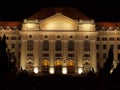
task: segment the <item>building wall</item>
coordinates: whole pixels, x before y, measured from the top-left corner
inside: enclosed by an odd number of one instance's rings
[[[17,59],[17,66],[22,67],[22,68],[33,72],[34,68],[39,68],[39,72],[46,72],[53,69],[59,72],[59,69],[63,70],[67,68],[69,72],[74,73],[78,73],[80,67],[81,68],[85,71],[94,69],[96,73],[100,66],[101,67],[102,67],[104,62],[107,57],[108,51],[110,47],[113,47],[114,53],[114,66],[116,66],[116,64],[119,60],[120,56],[120,31],[118,30],[112,30],[110,29],[106,30],[102,29],[96,30],[95,26],[95,22],[93,20],[87,21],[82,20],[78,21],[78,25],[75,24],[75,21],[74,23],[76,27],[79,27],[75,30],[67,30],[65,26],[65,30],[41,30],[40,26],[40,21],[38,20],[25,20],[23,23],[22,30],[0,29],[0,35],[1,37],[5,34],[7,38],[8,49],[10,49],[12,53],[13,52]],[[74,42],[72,46],[74,50],[68,50],[68,45],[69,41],[70,41]],[[43,45],[45,42],[45,40],[48,44],[49,49],[45,50],[43,50]],[[61,47],[61,49],[60,50],[56,50],[56,44],[58,41],[57,48]],[[49,25],[48,22],[47,25]],[[72,19],[70,22],[71,23]],[[44,26],[45,28],[45,23]],[[31,25],[33,26],[28,26]]]

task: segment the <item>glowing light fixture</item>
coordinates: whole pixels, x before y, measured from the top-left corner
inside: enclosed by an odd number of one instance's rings
[[[62,69],[62,74],[67,74],[67,69],[68,68],[64,67]]]
[[[37,74],[38,74],[39,70],[38,67],[34,67],[34,73]]]
[[[84,73],[83,72],[83,70],[80,66],[78,69],[78,74]]]
[[[50,67],[49,73],[52,74],[54,74],[54,67]]]

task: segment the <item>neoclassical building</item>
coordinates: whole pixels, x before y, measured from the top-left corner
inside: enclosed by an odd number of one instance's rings
[[[83,72],[87,72],[94,69],[95,73],[96,72],[98,71],[100,67],[102,67],[104,62],[107,57],[108,51],[110,47],[113,47],[114,55],[114,68],[116,65],[118,61],[119,63],[120,53],[120,23],[118,22],[95,22],[94,19],[91,19],[84,15],[80,12],[74,8],[67,7],[59,8],[54,8],[50,7],[50,8],[47,7],[42,9],[36,13],[29,17],[23,20],[23,22],[0,22],[0,36],[6,35],[7,43],[8,48],[11,52],[16,58],[17,62],[17,67],[19,68],[21,67],[29,72],[37,71],[40,73],[64,73],[62,74],[71,73],[81,73],[81,69]]]

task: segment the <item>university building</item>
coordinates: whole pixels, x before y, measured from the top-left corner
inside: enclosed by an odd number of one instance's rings
[[[61,8],[46,7],[29,17],[23,20],[23,22],[0,22],[0,38],[4,35],[6,35],[7,48],[9,49],[13,56],[15,56],[17,61],[16,65],[19,69],[21,67],[29,72],[37,71],[40,73],[64,73],[62,74],[71,73],[81,73],[81,69],[83,72],[87,72],[93,69],[96,73],[98,71],[100,67],[102,67],[107,57],[109,49],[111,46],[113,48],[114,56],[114,68],[119,61],[120,55],[120,23],[118,22],[95,22],[94,19],[91,19],[80,12],[74,8],[69,7]]]

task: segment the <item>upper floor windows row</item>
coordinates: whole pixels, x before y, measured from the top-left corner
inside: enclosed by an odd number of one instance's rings
[[[21,40],[21,37],[19,36],[20,37],[14,36],[6,36],[6,40]],[[1,35],[0,38],[1,40]]]
[[[58,51],[62,51],[62,41],[58,40],[55,42],[55,50]],[[49,51],[49,42],[50,41],[47,40],[43,41],[43,51]],[[68,43],[68,51],[74,51],[74,41],[70,40]]]
[[[116,37],[100,37],[102,38],[98,37],[97,36],[97,41],[117,41],[115,40],[120,41],[120,37],[114,38]]]
[[[107,44],[103,44],[101,48],[102,49],[107,49],[108,44],[107,46]],[[96,49],[100,49],[100,45],[98,44],[96,44]],[[110,44],[109,48],[110,47],[114,49],[114,44]],[[117,49],[120,49],[120,44],[118,44],[117,47]]]
[[[55,42],[55,51],[62,51],[63,47],[63,45],[62,41],[58,40]],[[43,51],[49,51],[50,49],[50,42],[48,40],[44,40],[43,43],[43,49],[42,47]],[[68,40],[68,51],[74,51],[74,41],[70,40],[69,42]],[[27,43],[27,49],[28,51],[32,51],[33,49],[33,40],[29,40]]]

